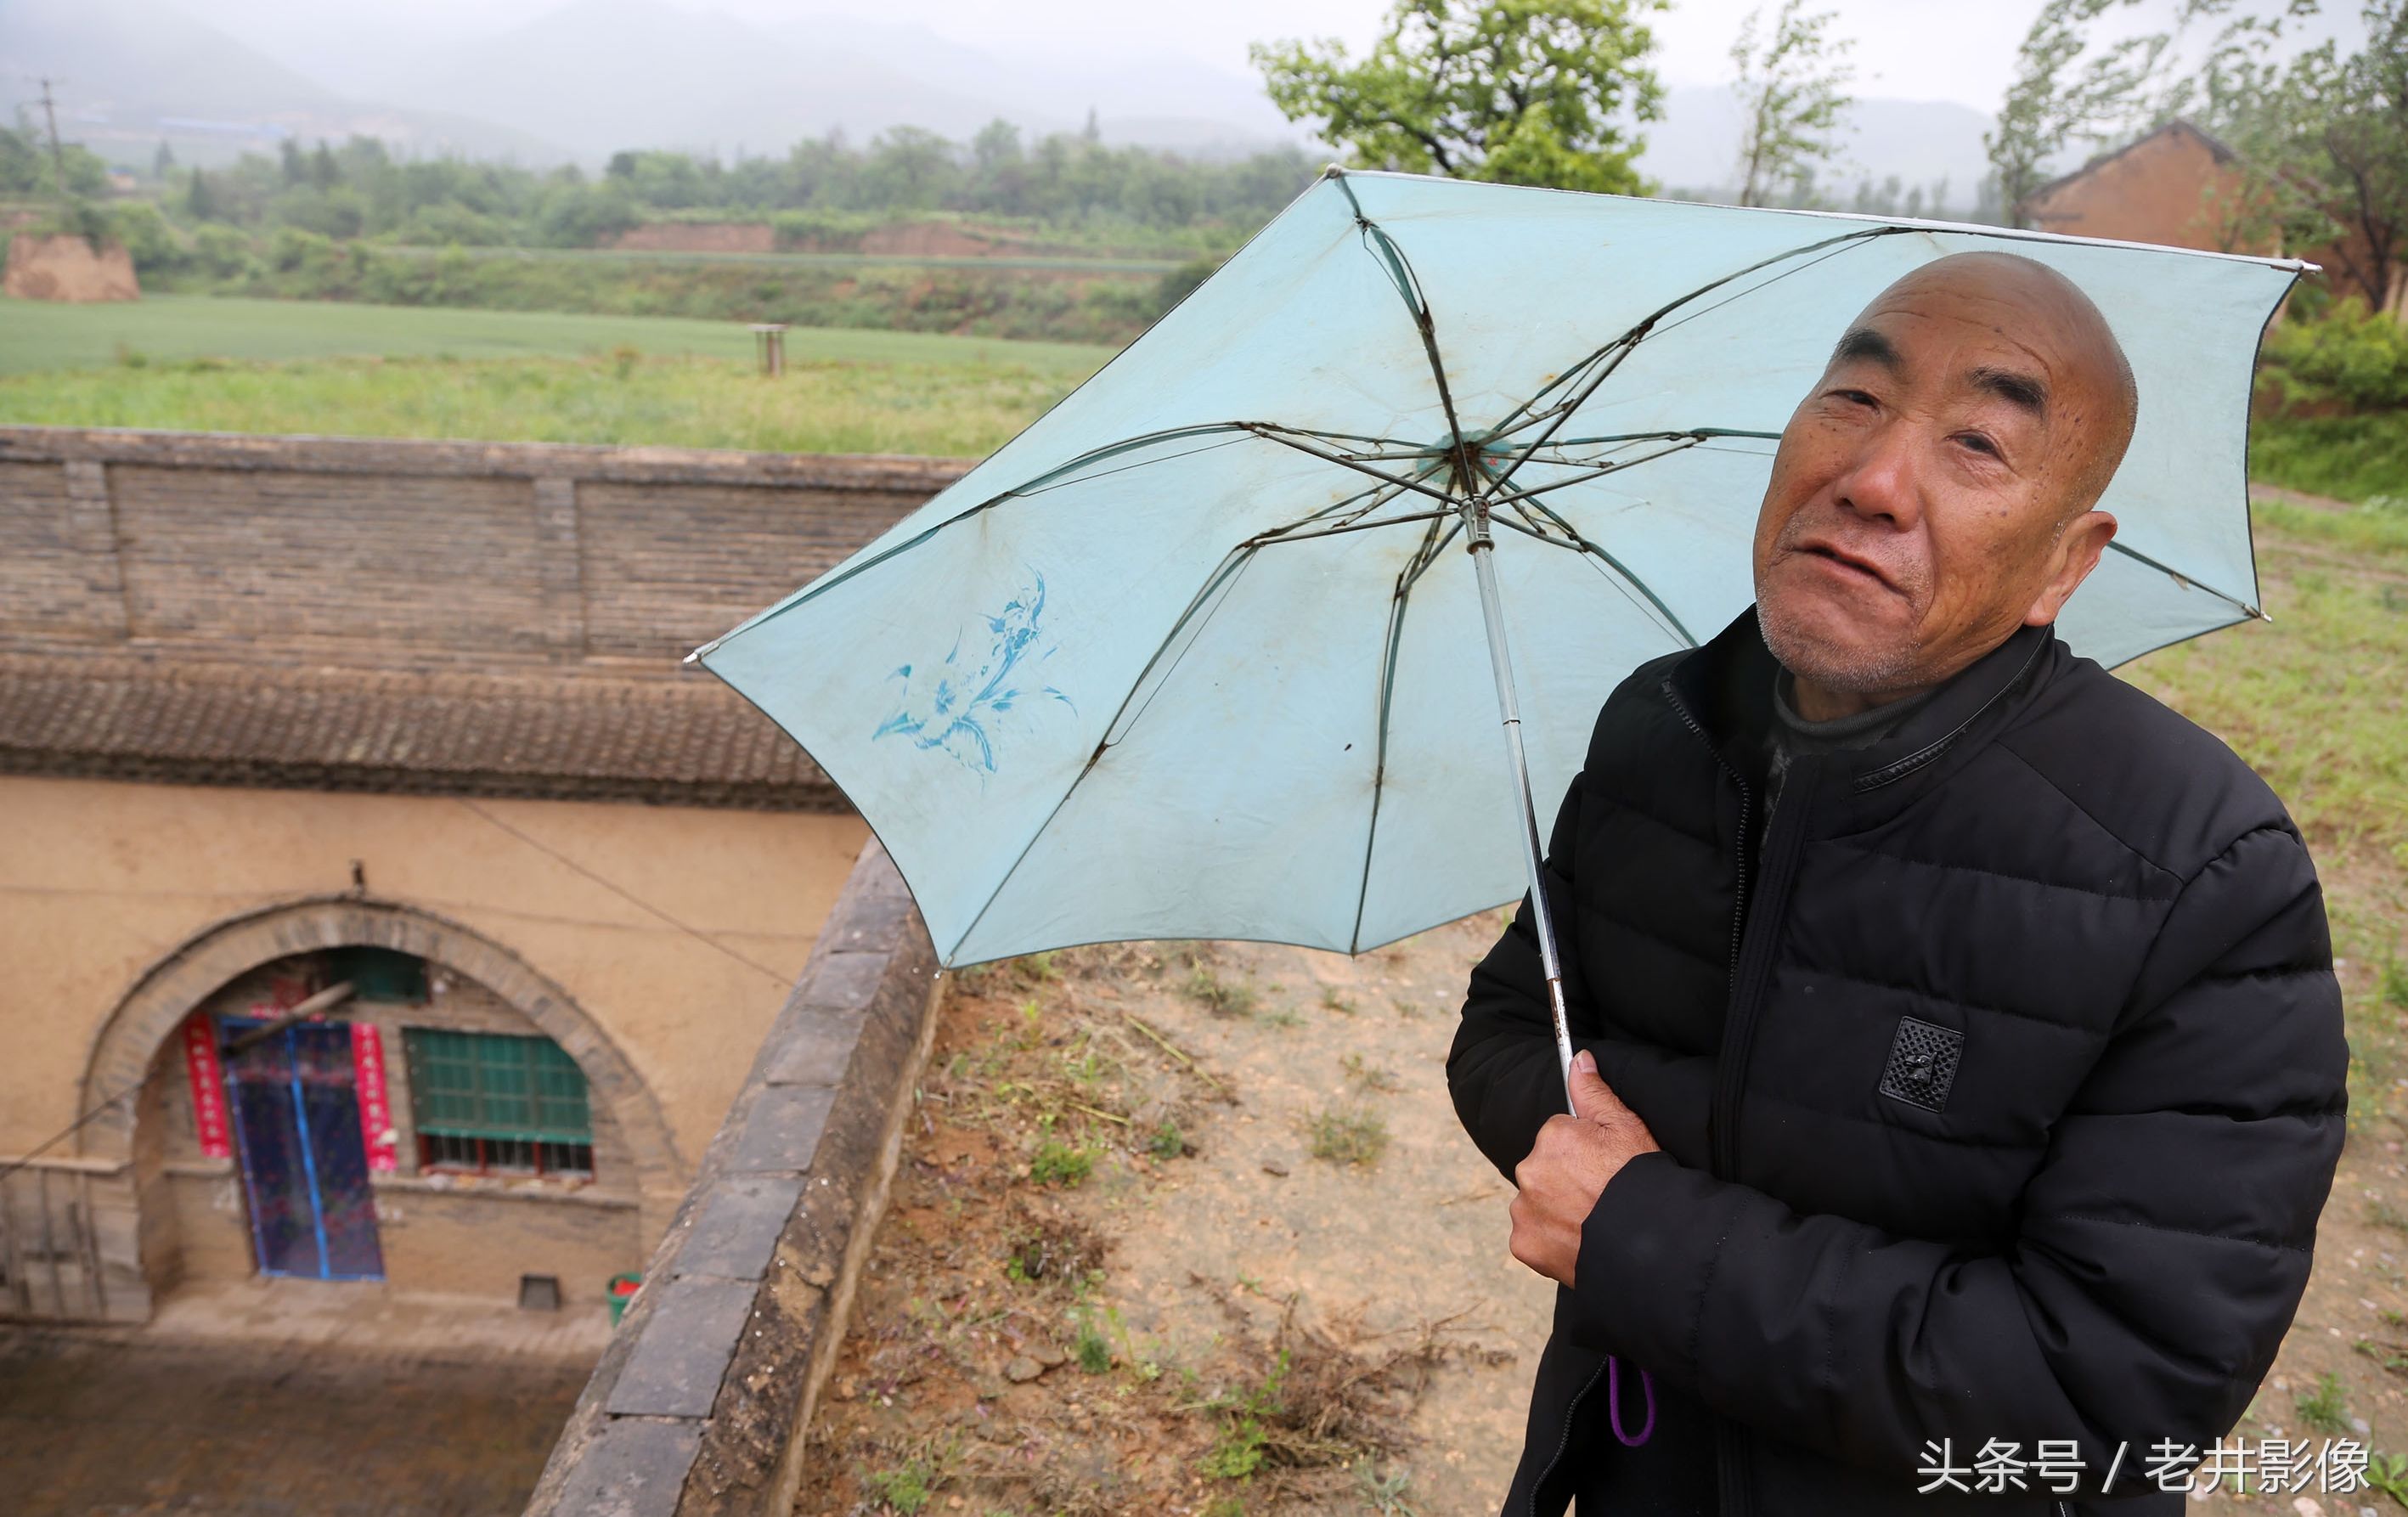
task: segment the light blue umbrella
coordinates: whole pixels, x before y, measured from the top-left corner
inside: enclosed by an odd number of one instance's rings
[[[1703,206],[1332,169],[1171,313],[1035,424],[864,550],[695,655],[792,734],[861,810],[905,878],[948,966],[1098,939],[1244,937],[1358,952],[1543,887],[1534,796],[1550,809],[1578,766],[1599,703],[1633,665],[1714,633],[1751,601],[1750,538],[1777,436],[1849,321],[1879,290],[1926,261],[1973,249],[2008,249],[2062,270],[2096,300],[2129,355],[2143,397],[2136,435],[2103,503],[2123,523],[2111,555],[2064,611],[2059,631],[2106,664],[2259,613],[2245,502],[2245,421],[2257,336],[2302,265],[1978,227]],[[1535,914],[1564,1062],[1570,1058],[1550,918]]]

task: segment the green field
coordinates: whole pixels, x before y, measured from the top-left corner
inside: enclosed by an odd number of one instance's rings
[[[1010,438],[1077,383],[1078,370],[964,361],[936,363],[807,362],[770,380],[736,359],[625,354],[613,356],[458,360],[332,358],[273,363],[201,360],[124,368],[0,376],[0,422],[257,433],[675,446],[795,452],[875,452],[980,457]]]
[[[1083,255],[1070,253],[962,255],[842,252],[736,252],[634,249],[442,248],[382,243],[375,245],[376,252],[420,258],[461,256],[479,261],[508,260],[524,262],[611,263],[849,269],[879,267],[958,269],[990,273],[1041,272],[1112,277],[1157,277],[1182,267],[1188,260],[1177,258]]]
[[[275,360],[340,356],[487,358],[591,355],[627,346],[649,355],[693,355],[750,363],[754,338],[741,324],[695,320],[158,294],[129,305],[75,306],[0,298],[0,376],[70,368],[121,367],[126,361]],[[1077,379],[1099,366],[1111,350],[1089,346],[850,328],[797,329],[785,335],[788,357],[795,362],[1005,365]],[[0,420],[33,420],[10,412]]]

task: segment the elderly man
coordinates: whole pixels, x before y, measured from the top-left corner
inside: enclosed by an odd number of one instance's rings
[[[2319,886],[2300,836],[2271,791],[2216,739],[2068,650],[2051,625],[2117,529],[2096,506],[2129,439],[2140,397],[2108,324],[2075,286],[2034,261],[1986,252],[1935,261],[1885,291],[1855,322],[1783,433],[1754,542],[1756,606],[1704,647],[1641,666],[1609,697],[1554,827],[1547,867],[1575,1039],[1574,1116],[1567,1116],[1528,905],[1473,974],[1448,1070],[1458,1114],[1485,1155],[1516,1181],[1512,1252],[1561,1287],[1508,1513],[1785,1514],[2175,1512],[2162,1477],[2232,1428],[2271,1362],[2307,1281],[2315,1226],[2343,1144],[2346,1052]]]

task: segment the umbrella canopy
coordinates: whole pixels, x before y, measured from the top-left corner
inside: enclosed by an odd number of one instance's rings
[[[1357,952],[1519,895],[1531,876],[1530,797],[1550,810],[1576,769],[1604,695],[1637,663],[1710,637],[1750,602],[1750,537],[1778,435],[1849,321],[1876,293],[1920,264],[1966,250],[2006,249],[2057,267],[2092,296],[2128,351],[2143,396],[2136,435],[2104,501],[2122,532],[2058,624],[2076,650],[2111,664],[2258,613],[2245,499],[2245,419],[2258,334],[2302,265],[1975,227],[1682,204],[1393,175],[1331,171],[1167,317],[1035,424],[857,554],[695,655],[796,737],[867,818],[910,886],[946,965],[1116,938],[1255,938]],[[1529,790],[1518,795],[1495,731],[1501,697],[1519,696]]]

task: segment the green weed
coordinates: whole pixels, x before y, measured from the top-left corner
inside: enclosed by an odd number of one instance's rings
[[[1217,1398],[1212,1405],[1223,1420],[1214,1443],[1198,1467],[1207,1478],[1240,1481],[1250,1478],[1262,1465],[1269,1436],[1268,1422],[1282,1413],[1281,1390],[1291,1365],[1287,1351],[1280,1349],[1263,1382],[1240,1396]]]
[[[1031,1159],[1030,1178],[1036,1184],[1074,1188],[1091,1176],[1096,1155],[1090,1150],[1069,1146],[1049,1137],[1040,1142]]]
[[[863,1479],[864,1485],[877,1496],[889,1509],[904,1517],[912,1517],[925,1509],[941,1484],[941,1476],[927,1461],[914,1459],[895,1469],[867,1472]]]
[[[2335,1375],[2329,1372],[2320,1375],[2315,1390],[2297,1395],[2294,1399],[2299,1418],[2312,1429],[2332,1436],[2345,1436],[2351,1431],[2344,1390]]]
[[[1358,1107],[1334,1106],[1316,1111],[1309,1121],[1309,1152],[1316,1159],[1349,1166],[1367,1167],[1376,1164],[1386,1151],[1390,1137],[1385,1119],[1376,1111]]]
[[[1368,1064],[1360,1052],[1348,1052],[1340,1062],[1348,1079],[1367,1090],[1380,1094],[1392,1094],[1401,1089],[1401,1083],[1392,1072],[1383,1067]]]
[[[1392,1467],[1385,1475],[1381,1475],[1372,1461],[1367,1459],[1354,1465],[1356,1491],[1367,1507],[1380,1517],[1418,1517],[1417,1510],[1407,1499],[1411,1480],[1410,1472]]]
[[[1112,1351],[1111,1343],[1090,1322],[1082,1321],[1074,1341],[1073,1355],[1082,1370],[1091,1374],[1103,1374],[1112,1367]]]
[[[1215,1016],[1239,1017],[1250,1015],[1255,1009],[1258,995],[1250,984],[1224,981],[1208,964],[1197,963],[1182,988],[1187,995]]]

